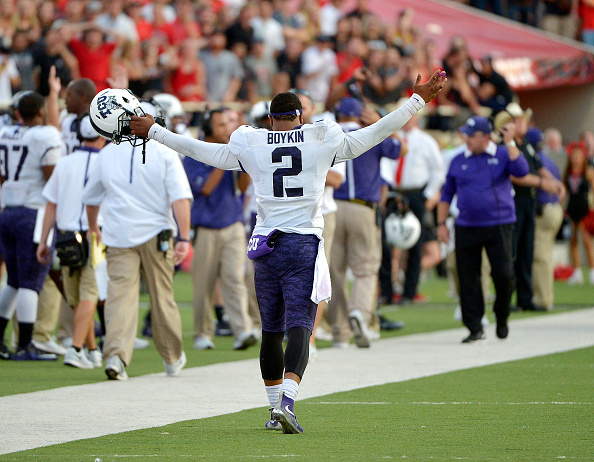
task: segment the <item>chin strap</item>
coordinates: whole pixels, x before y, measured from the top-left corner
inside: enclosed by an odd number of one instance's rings
[[[143,138],[142,151],[142,163],[145,164],[146,148],[147,139],[145,138]]]

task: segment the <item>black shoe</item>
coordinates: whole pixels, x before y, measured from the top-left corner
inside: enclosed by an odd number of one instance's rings
[[[232,336],[233,334],[231,327],[227,320],[223,319],[224,320],[218,321],[216,323],[215,332],[215,336]]]
[[[144,325],[142,330],[142,334],[144,337],[151,338],[153,337],[152,326],[152,320],[150,316],[146,316],[144,320]]]
[[[381,330],[391,331],[392,330],[398,330],[403,328],[404,327],[404,323],[399,321],[392,321],[388,319],[381,315],[379,315],[380,327]]]
[[[500,322],[498,320],[496,328],[496,334],[499,339],[503,339],[507,338],[509,331],[507,323],[507,321],[505,320]]]
[[[531,305],[523,307],[522,308],[523,311],[544,312],[548,311],[547,308],[542,306],[531,304]]]
[[[475,333],[472,333],[467,337],[462,340],[462,343],[473,343],[478,341],[482,341],[486,340],[486,336],[482,330]]]
[[[0,342],[0,359],[7,360],[11,359],[11,356],[13,353],[5,344],[4,342]]]

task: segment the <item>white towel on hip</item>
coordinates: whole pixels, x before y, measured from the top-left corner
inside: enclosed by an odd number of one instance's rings
[[[322,301],[328,301],[331,297],[331,284],[329,268],[324,249],[324,240],[320,239],[315,265],[313,286],[312,290],[311,299],[314,303],[318,304]]]

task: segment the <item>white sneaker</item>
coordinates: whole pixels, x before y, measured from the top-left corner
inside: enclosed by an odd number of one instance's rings
[[[584,282],[584,280],[581,268],[574,268],[572,275],[567,279],[567,283],[570,285],[582,285]]]
[[[343,349],[347,349],[349,347],[349,343],[345,342],[334,342],[332,346],[333,346],[333,348]]]
[[[93,363],[89,360],[83,348],[78,353],[74,347],[69,347],[65,352],[63,364],[83,369],[93,369],[94,367]]]
[[[317,347],[315,345],[311,345],[310,343],[309,350],[309,360],[311,360],[317,357],[318,353]]]
[[[62,339],[61,343],[60,341],[61,346],[65,348],[66,349],[72,346],[73,342],[73,338],[71,337],[65,337],[67,338]]]
[[[98,368],[102,367],[103,356],[101,350],[97,347],[98,348],[94,350],[90,350],[88,353],[89,360],[90,360],[94,367]]]
[[[353,310],[349,315],[348,320],[355,337],[355,341],[356,345],[360,348],[366,348],[370,347],[371,343],[371,335],[367,326],[363,318],[362,313],[358,310]]]
[[[375,341],[380,340],[381,336],[379,331],[369,330],[370,339],[371,341]]]
[[[243,350],[248,348],[256,344],[257,340],[253,333],[251,332],[245,332],[238,336],[233,346],[233,350]]]
[[[481,320],[481,325],[484,326],[489,326],[490,324],[490,322],[486,316],[484,315]]]
[[[594,268],[592,268],[591,270],[590,268],[589,281],[590,285],[594,285]]]
[[[319,326],[318,326],[315,331],[315,338],[316,340],[327,341],[332,341],[333,339],[332,334],[326,331],[323,327]]]
[[[186,364],[187,360],[185,353],[182,351],[181,355],[177,362],[171,364],[164,363],[166,375],[170,377],[174,377],[178,376],[181,371]]]
[[[121,359],[117,356],[112,356],[106,360],[106,366],[105,371],[107,376],[109,380],[117,380],[124,381],[128,379],[124,364]]]
[[[38,349],[45,352],[54,354],[59,355],[65,355],[67,351],[63,346],[59,345],[52,339],[48,340],[50,341],[45,342],[41,342],[34,340],[32,340],[33,345]]]
[[[201,350],[214,349],[215,347],[214,343],[209,338],[205,337],[198,337],[195,341],[194,345],[194,349],[199,350]]]
[[[150,344],[149,340],[144,339],[140,338],[137,337],[134,342],[134,349],[140,350],[141,349],[147,349]]]

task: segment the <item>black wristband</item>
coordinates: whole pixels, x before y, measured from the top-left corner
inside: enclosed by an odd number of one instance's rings
[[[177,241],[180,242],[185,242],[189,243],[192,241],[189,239],[181,238],[177,238]]]

